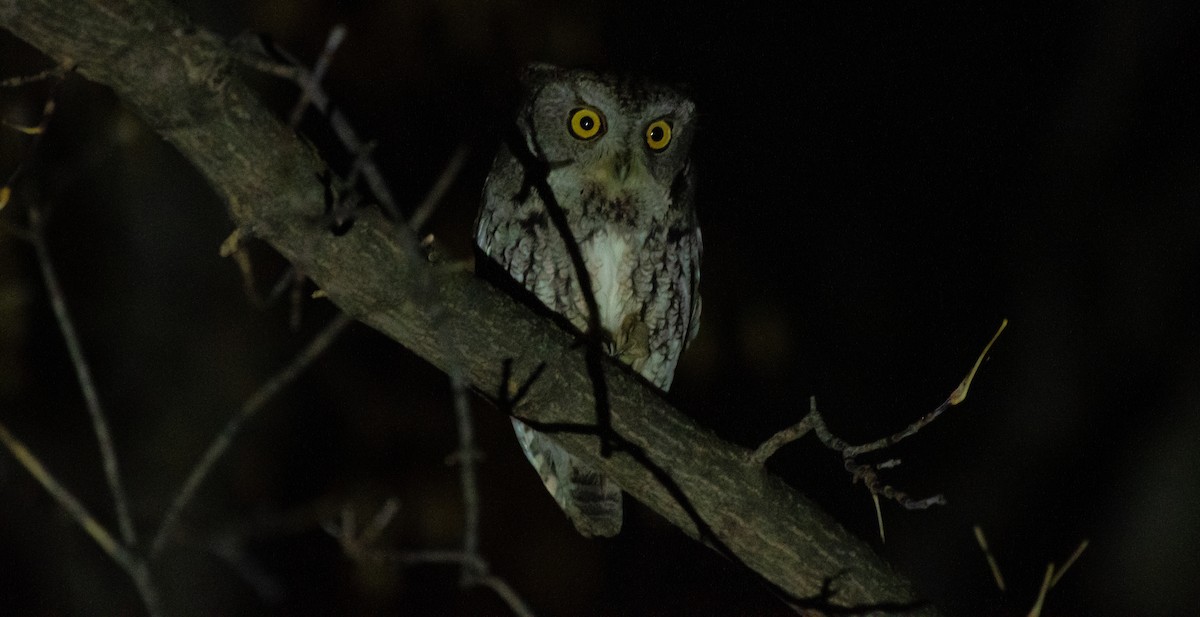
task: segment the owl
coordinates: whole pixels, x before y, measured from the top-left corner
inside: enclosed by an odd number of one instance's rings
[[[680,353],[697,334],[701,304],[698,288],[702,245],[694,203],[694,178],[688,155],[697,122],[694,103],[674,89],[642,81],[538,64],[527,67],[523,79],[524,96],[516,122],[518,139],[499,150],[485,184],[481,210],[476,221],[476,243],[480,266],[500,271],[581,332],[588,330],[588,309],[568,248],[536,190],[531,191],[523,159],[537,158],[587,266],[606,350],[663,390],[669,389]],[[613,482],[566,452],[550,436],[512,419],[519,442],[545,486],[582,535],[613,536],[622,525],[622,492]]]

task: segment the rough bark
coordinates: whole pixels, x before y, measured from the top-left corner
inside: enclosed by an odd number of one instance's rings
[[[499,393],[503,361],[512,359],[514,380],[522,381],[542,362],[546,367],[515,412],[539,422],[588,424],[595,420],[592,391],[582,349],[571,336],[468,273],[425,262],[405,245],[405,229],[374,215],[362,216],[344,236],[334,236],[323,219],[326,192],[319,178],[327,169],[317,153],[278,119],[239,78],[224,41],[191,26],[175,8],[159,0],[0,0],[0,24],[59,62],[75,64],[81,76],[112,88],[147,124],[177,148],[197,168],[227,204],[235,225],[270,244],[309,275],[340,308],[390,337],[444,371],[459,365],[475,388],[486,393]],[[614,363],[606,364],[614,430],[641,449],[652,464],[666,471],[713,533],[738,559],[795,599],[817,597],[831,580],[829,602],[836,606],[897,605],[914,601],[913,589],[865,544],[785,483],[747,462],[747,451],[717,438],[668,405],[654,389]],[[601,460],[595,436],[560,435],[564,446],[614,478],[628,492],[695,538],[702,535],[694,520],[645,464],[622,452]],[[410,292],[415,289],[434,290],[439,308],[431,311],[428,294]],[[925,606],[915,613],[935,614]]]

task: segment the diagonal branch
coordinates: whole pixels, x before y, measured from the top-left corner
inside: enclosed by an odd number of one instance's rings
[[[406,247],[410,232],[369,211],[342,236],[333,236],[322,222],[324,164],[312,148],[257,102],[256,94],[238,79],[226,44],[191,25],[163,0],[127,0],[118,13],[107,0],[0,0],[0,24],[60,62],[73,58],[83,77],[108,85],[155,130],[177,148],[203,174],[230,211],[235,223],[253,232],[306,272],[343,310],[394,339],[444,371],[460,363],[464,378],[478,391],[496,393],[504,362],[511,360],[511,374],[519,384],[542,363],[546,367],[514,412],[542,423],[590,424],[595,422],[595,403],[584,354],[570,334],[467,273],[442,264],[430,264]],[[700,517],[742,562],[794,597],[822,597],[832,606],[855,607],[861,612],[894,611],[915,601],[914,590],[868,547],[782,481],[749,464],[747,450],[722,441],[667,404],[657,390],[613,360],[602,362],[610,396],[612,428],[639,448],[655,466],[667,470]],[[700,533],[689,515],[646,467],[622,451],[601,459],[594,436],[561,434],[559,443],[693,537]],[[439,291],[440,315],[430,315],[426,302],[405,292],[424,276]],[[928,606],[912,613],[937,614]]]

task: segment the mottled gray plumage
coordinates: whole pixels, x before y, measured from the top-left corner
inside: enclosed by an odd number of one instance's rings
[[[548,165],[548,180],[586,263],[609,351],[665,391],[670,386],[678,357],[698,329],[700,308],[698,286],[702,243],[693,201],[693,175],[688,157],[696,121],[693,103],[673,89],[649,83],[536,64],[526,70],[524,100],[516,122],[523,149]],[[498,153],[486,183],[475,236],[478,248],[545,305],[584,332],[587,328],[588,313],[567,248],[538,194],[527,185],[525,168],[507,145]],[[528,458],[539,472],[547,488],[583,535],[613,536],[621,529],[621,492],[617,486],[562,450],[550,437],[514,420],[513,425]]]

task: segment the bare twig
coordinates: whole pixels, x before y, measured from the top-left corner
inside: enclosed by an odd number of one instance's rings
[[[1033,606],[1026,617],[1040,617],[1044,604],[1046,596],[1051,586],[1051,581],[1054,575],[1055,568],[1053,563],[1047,564],[1047,566],[1040,589]]]
[[[394,500],[388,500],[380,512],[373,517],[373,523],[360,533],[357,528],[353,511],[348,507],[342,510],[340,524],[325,524],[325,530],[337,539],[347,557],[359,561],[385,561],[407,566],[430,564],[435,565],[458,565],[464,573],[463,586],[482,586],[493,590],[509,607],[513,614],[519,617],[532,617],[533,613],[526,603],[506,581],[490,573],[489,563],[475,550],[426,550],[396,551],[374,548],[372,544],[382,529],[376,523],[390,521],[394,512]],[[471,573],[470,578],[465,578],[467,572]]]
[[[1089,541],[1085,538],[1057,571],[1050,582],[1050,586],[1055,587],[1068,570],[1079,558],[1089,545]]]
[[[870,494],[873,503],[878,525],[878,529],[880,537],[881,543],[886,542],[885,529],[882,516],[882,512],[880,504],[879,495],[873,492]]]
[[[474,555],[479,555],[480,502],[476,474],[476,464],[478,457],[474,441],[474,430],[466,383],[462,376],[462,369],[455,368],[450,371],[454,410],[457,422],[458,442],[458,450],[456,458],[459,468],[460,480],[464,509],[463,552]],[[464,565],[460,582],[464,586],[475,583],[479,577],[483,575],[483,571]]]
[[[914,435],[952,406],[959,404],[965,399],[970,386],[983,360],[1009,322],[1005,318],[997,331],[981,352],[969,372],[947,399],[932,411],[895,434],[866,444],[853,445],[835,436],[827,427],[816,405],[815,397],[810,398],[809,412],[797,423],[778,432],[763,443],[746,458],[748,464],[760,466],[781,447],[804,436],[812,431],[826,447],[842,454],[845,467],[853,476],[855,480],[862,480],[873,496],[880,495],[899,503],[907,509],[924,509],[934,505],[945,505],[945,499],[941,494],[921,499],[913,499],[905,493],[881,482],[877,470],[897,465],[899,461],[894,459],[875,464],[860,464],[854,459],[858,455],[882,449]],[[880,515],[880,534],[883,538],[882,519]]]
[[[316,358],[320,356],[346,327],[354,321],[344,313],[338,313],[291,362],[277,373],[244,402],[238,413],[231,418],[200,459],[168,508],[152,541],[150,554],[152,558],[159,554],[176,529],[180,515],[216,462],[226,451],[244,423],[264,407],[267,402],[286,386],[294,381]]]
[[[83,504],[50,473],[36,456],[0,422],[0,439],[17,460],[51,495],[58,503],[97,544],[116,563],[131,577],[150,615],[161,615],[157,591],[151,581],[144,563],[132,550],[113,536],[87,509]]]
[[[295,105],[290,115],[289,124],[293,129],[298,126],[303,116],[304,111],[308,108],[313,92],[318,89],[320,84],[331,63],[333,56],[344,40],[347,33],[346,26],[338,24],[331,29],[322,52],[309,76],[302,84],[301,96]]]
[[[50,297],[51,306],[67,347],[80,386],[99,446],[106,478],[114,503],[121,536],[125,544],[131,547],[137,544],[136,533],[128,507],[128,501],[123,487],[114,446],[106,417],[87,362],[66,305],[65,297],[56,273],[44,235],[44,216],[38,208],[31,207],[29,211],[32,238],[43,279]]]
[[[59,65],[32,75],[12,77],[0,81],[0,87],[17,87],[36,82],[51,79],[57,79],[62,77],[73,68],[71,65]]]
[[[503,579],[494,575],[486,575],[477,580],[478,583],[491,589],[506,603],[511,611],[518,617],[534,617],[534,613],[525,602],[507,582]]]
[[[200,549],[220,559],[252,589],[262,602],[271,604],[278,603],[285,593],[283,585],[252,556],[245,549],[242,538],[233,535],[217,536],[210,541],[195,545]]]
[[[901,431],[890,436],[870,443],[847,448],[846,453],[851,456],[882,449],[914,435],[925,426],[929,424],[950,407],[957,405],[965,400],[970,386],[982,362],[996,341],[1008,324],[1008,320],[1004,319],[996,332],[978,356],[973,366],[968,373],[946,400],[931,412],[927,414]]]
[[[331,109],[329,96],[313,81],[313,77],[294,56],[276,46],[272,51],[289,62],[292,66],[288,67],[269,62],[264,62],[262,58],[255,56],[241,55],[239,59],[258,70],[292,80],[303,89],[312,105],[327,116],[330,127],[349,153],[356,157],[356,165],[360,168],[363,177],[384,212],[393,220],[400,220],[400,213],[393,195],[377,165],[363,152],[369,152],[372,148],[358,136],[350,122],[340,110]]]
[[[59,504],[101,548],[107,554],[122,567],[126,568],[136,560],[135,556],[105,528],[103,524],[94,518],[82,503],[54,477],[28,448],[10,432],[4,424],[0,423],[0,439],[24,468],[52,495]]]
[[[398,499],[390,496],[372,518],[369,524],[360,531],[357,524],[356,511],[349,505],[344,506],[340,512],[340,520],[336,523],[329,521],[322,524],[322,528],[337,540],[344,553],[353,559],[358,560],[375,557],[379,551],[374,545],[399,511],[400,504]]]
[[[760,445],[749,457],[748,462],[753,465],[761,465],[785,445],[801,438],[813,429],[813,418],[816,414],[816,399],[814,395],[810,400],[809,413],[799,422],[778,432]]]
[[[988,565],[998,589],[1005,592],[1006,587],[1005,582],[997,561],[995,558],[988,545],[982,528],[977,524],[974,528],[974,532],[977,542],[985,556]]]
[[[461,170],[467,159],[469,148],[461,144],[454,152],[436,181],[409,219],[409,226],[416,232],[423,228],[442,201],[446,193]]]
[[[1028,614],[1028,617],[1040,617],[1048,593],[1061,579],[1069,567],[1078,559],[1089,544],[1088,540],[1084,539],[1060,569],[1053,563],[1048,564],[1038,595],[1033,606]]]
[[[293,267],[289,269],[291,274],[289,312],[289,327],[294,332],[298,331],[301,325],[304,305],[303,289],[307,279],[299,268]]]
[[[368,544],[372,544],[378,540],[382,533],[394,518],[399,509],[400,504],[398,499],[393,497],[386,500],[384,504],[372,519],[359,536],[359,541]]]

